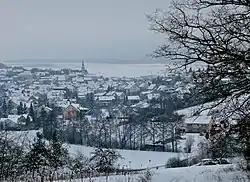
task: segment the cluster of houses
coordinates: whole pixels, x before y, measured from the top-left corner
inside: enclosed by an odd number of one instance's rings
[[[52,103],[59,109],[62,118],[66,120],[76,120],[77,116],[77,113],[82,112],[88,113],[89,109],[83,106],[79,101],[79,99],[84,99],[88,93],[93,93],[94,101],[104,108],[108,108],[118,103],[122,103],[126,102],[132,108],[145,108],[149,107],[149,103],[154,99],[160,98],[162,94],[173,94],[182,99],[186,94],[190,94],[190,91],[194,86],[191,79],[191,74],[187,72],[166,73],[165,77],[151,76],[153,75],[136,78],[119,78],[115,77],[107,78],[88,73],[83,62],[80,70],[63,70],[58,71],[52,70],[40,70],[38,69],[26,70],[20,67],[12,67],[0,69],[0,97],[2,101],[5,100],[12,103],[13,107],[9,114],[8,118],[1,118],[0,121],[8,123],[22,123],[28,116],[27,114],[17,115],[17,108],[21,101],[28,109],[32,103],[38,116],[42,108],[48,112],[52,109],[43,105],[39,105],[39,98],[44,97],[51,103]],[[187,131],[194,132],[199,132],[207,128],[201,123],[194,125],[194,123],[203,120],[203,119],[193,120],[189,118],[189,120],[185,120],[187,127]],[[66,92],[75,93],[77,98],[72,97],[67,99]],[[208,122],[209,117],[203,118]],[[189,125],[193,125],[190,130]]]

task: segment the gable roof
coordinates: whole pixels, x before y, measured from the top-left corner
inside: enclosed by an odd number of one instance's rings
[[[115,97],[113,96],[102,96],[98,97],[98,100],[101,101],[110,101],[115,100]]]
[[[128,100],[140,100],[140,97],[137,95],[133,96],[128,96]]]
[[[156,86],[156,84],[151,84],[148,88],[148,90],[153,90]]]
[[[184,121],[185,124],[209,124],[211,120],[211,116],[208,116],[203,115],[199,116],[195,116],[190,118],[186,118]]]

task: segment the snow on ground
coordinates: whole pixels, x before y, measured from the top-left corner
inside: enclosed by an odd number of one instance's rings
[[[179,157],[182,159],[190,157],[196,155],[198,152],[198,143],[204,139],[204,137],[202,137],[197,134],[187,134],[183,137],[186,138],[189,136],[193,136],[194,142],[192,149],[192,153],[190,154],[183,153],[161,152],[148,151],[128,150],[117,150],[122,157],[122,159],[119,159],[117,164],[120,168],[124,167],[125,168],[140,169],[144,169],[148,167],[152,167],[161,166],[165,165],[169,158],[174,157]],[[8,132],[8,137],[10,137],[16,140],[24,145],[28,145],[32,143],[36,137],[36,133],[40,131],[38,130],[31,130],[29,131],[12,131]],[[94,150],[94,148],[85,146],[68,144],[67,145],[69,149],[69,153],[73,156],[78,154],[79,152],[87,157],[91,157],[91,154]],[[179,147],[181,148],[185,147],[185,141],[187,140],[180,140]]]
[[[153,177],[152,182],[219,182],[233,182],[237,179],[239,181],[243,181],[244,174],[240,171],[236,169],[235,165],[214,165],[212,166],[194,166],[182,168],[167,168],[169,169],[162,168],[151,170],[154,174]],[[129,168],[130,167],[135,169],[159,166],[164,165],[170,157],[179,156],[182,158],[187,157],[185,154],[164,152],[135,151],[127,150],[116,150],[125,158],[119,160],[118,163],[121,167]],[[8,135],[21,141],[24,139],[28,142],[33,142],[35,137],[38,130],[33,130],[29,131],[25,131],[9,132]],[[69,151],[72,155],[76,154],[80,152],[89,157],[95,148],[90,147],[75,145],[69,145]],[[126,182],[128,181],[133,182],[137,181],[138,176],[130,176],[113,176],[109,177],[109,182]],[[106,180],[104,176],[99,178],[95,178],[95,182],[105,182]],[[194,138],[196,143],[202,139],[193,133]],[[90,180],[88,178],[84,180],[70,180],[77,182],[86,182]],[[151,162],[148,161],[151,160]],[[130,178],[130,180],[127,179]]]
[[[13,140],[17,142],[23,146],[27,146],[34,142],[34,140],[36,137],[37,132],[42,132],[39,130],[31,130],[27,131],[7,131],[6,133],[2,133],[1,136],[2,137],[7,137],[9,139]]]
[[[118,176],[109,176],[108,178],[108,182],[137,182],[137,178],[136,176],[132,176],[126,175],[127,176],[120,175],[116,175]],[[87,179],[79,179],[65,180],[61,180],[56,182],[70,182],[68,181],[73,182],[90,182],[89,178],[85,178]],[[94,179],[93,177],[91,182],[107,182],[105,177],[95,177]]]
[[[157,170],[152,171],[153,176],[151,182],[240,182],[247,181],[246,176],[243,172],[239,170],[233,165],[218,165],[214,166],[196,166],[181,168],[172,168]],[[108,182],[138,182],[138,176],[143,174],[141,174],[137,175],[115,176],[110,176],[108,180]],[[106,182],[106,181],[105,177],[99,177],[97,178],[93,178],[93,181],[98,182]],[[88,179],[77,179],[73,180],[70,181],[74,182],[87,182],[90,180]],[[62,182],[67,182],[65,181],[59,181]]]
[[[157,171],[153,178],[152,182],[236,182],[236,179],[241,179],[238,181],[245,181],[242,179],[247,177],[233,165],[215,165],[213,166],[194,166],[182,168],[177,168],[167,169],[159,171]]]
[[[185,157],[184,155],[180,153],[162,152],[145,151],[129,150],[117,150],[123,158],[118,160],[118,163],[120,167],[136,169],[144,169],[148,167],[152,167],[161,166],[165,165],[168,159],[172,157],[180,156],[181,158]],[[87,157],[91,157],[91,152],[93,152],[95,148],[83,146],[77,145],[69,145],[69,150],[70,154],[75,155],[79,152],[83,154]]]
[[[119,159],[117,165],[121,166],[120,167],[136,169],[143,169],[148,167],[152,167],[161,166],[165,165],[168,159],[172,157],[180,156],[182,158],[186,157],[185,155],[181,153],[161,152],[146,151],[130,150],[117,150],[122,157],[122,159]],[[37,132],[39,132],[39,130],[32,130],[28,131],[10,131],[8,135],[16,139],[21,144],[24,140],[27,145],[32,143],[33,142]],[[87,157],[91,157],[91,153],[93,152],[95,148],[85,146],[68,144],[67,145],[69,149],[69,153],[73,156],[78,154],[79,152]]]

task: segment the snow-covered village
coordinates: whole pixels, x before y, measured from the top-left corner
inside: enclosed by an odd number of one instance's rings
[[[144,171],[148,169],[159,169],[176,165],[185,166],[202,164],[202,159],[205,155],[208,142],[211,132],[216,125],[212,118],[214,110],[208,110],[198,113],[203,103],[198,99],[194,100],[191,96],[195,94],[194,75],[203,70],[196,70],[174,71],[166,68],[164,75],[146,76],[135,78],[117,77],[109,78],[89,73],[83,61],[79,61],[79,69],[73,70],[64,68],[60,70],[34,68],[29,70],[21,67],[8,67],[2,64],[1,75],[1,111],[0,128],[4,131],[3,136],[10,137],[29,146],[34,142],[38,142],[41,136],[45,141],[53,140],[55,134],[67,147],[67,155],[72,156],[72,160],[78,160],[73,165],[77,169],[65,169],[55,176],[60,179],[67,175],[70,171],[75,173],[71,177],[79,178],[88,166],[86,161],[94,157],[95,151],[105,150],[101,152],[117,152],[117,157],[112,167],[120,173],[136,174],[136,171]],[[229,160],[225,159],[224,164],[232,164]],[[210,164],[215,161],[205,161]],[[93,177],[99,174],[92,173]],[[61,155],[65,157],[66,153]]]
[[[112,182],[235,182],[250,181],[250,78],[249,74],[250,62],[250,1],[198,0],[170,0],[120,1],[116,0],[96,1],[74,0],[15,1],[3,0],[0,7],[0,164],[0,182]]]

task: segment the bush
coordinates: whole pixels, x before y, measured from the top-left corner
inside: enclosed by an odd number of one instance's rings
[[[188,165],[188,161],[186,160],[182,160],[178,157],[173,157],[171,158],[167,161],[167,162],[165,167],[168,168],[172,168],[183,167],[187,167]]]
[[[151,182],[152,180],[153,173],[149,170],[146,170],[145,172],[140,175],[139,176],[137,180],[137,182]]]

